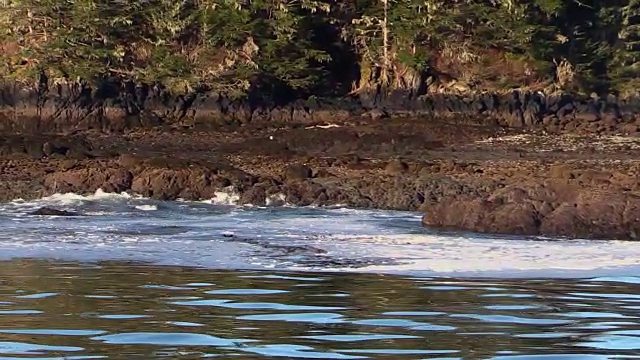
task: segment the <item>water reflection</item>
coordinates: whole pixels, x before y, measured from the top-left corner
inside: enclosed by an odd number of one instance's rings
[[[598,278],[587,281],[553,280],[438,279],[361,274],[262,273],[222,271],[109,262],[90,265],[29,260],[0,263],[0,359],[25,357],[79,359],[102,358],[189,358],[212,357],[255,359],[268,357],[334,359],[450,359],[473,358],[514,359],[593,359],[634,358],[640,349],[639,280],[634,278]]]

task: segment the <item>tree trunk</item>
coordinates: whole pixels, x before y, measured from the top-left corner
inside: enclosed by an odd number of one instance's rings
[[[384,16],[383,14],[382,24],[383,46],[383,54],[381,74],[381,81],[383,86],[387,86],[389,83],[389,76],[391,65],[391,61],[389,51],[389,40],[388,17],[388,0],[381,0],[383,4]]]

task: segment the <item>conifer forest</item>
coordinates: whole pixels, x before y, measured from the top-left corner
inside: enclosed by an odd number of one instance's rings
[[[622,96],[635,94],[640,83],[637,76],[640,72],[640,0],[0,0],[0,73],[3,80],[31,83],[42,74],[54,81],[132,81],[158,84],[181,91],[205,89],[233,96],[243,96],[251,89],[289,96],[343,96],[370,89],[408,89],[416,92],[471,91],[523,89],[585,93],[614,93]]]

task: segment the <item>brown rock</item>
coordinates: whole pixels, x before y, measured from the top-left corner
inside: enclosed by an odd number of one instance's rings
[[[247,192],[256,182],[256,177],[238,169],[226,169],[220,173],[207,167],[194,165],[186,168],[149,168],[136,175],[131,186],[132,191],[144,196],[158,199],[171,200],[179,198],[193,200],[214,198],[216,192],[231,185],[239,193]]]
[[[241,194],[239,202],[242,204],[249,204],[258,206],[262,206],[266,205],[266,196],[267,198],[266,192],[264,188],[260,186],[254,186]]]
[[[310,181],[301,181],[294,183],[289,183],[282,188],[282,192],[285,196],[286,202],[290,204],[301,206],[307,206],[313,204],[320,195],[321,193],[325,192],[323,185]]]
[[[527,193],[527,191],[515,185],[511,185],[501,189],[496,190],[490,197],[489,195],[488,201],[498,204],[521,203],[529,200],[529,196]]]
[[[600,120],[601,119],[599,115],[599,114],[592,112],[582,112],[574,114],[574,115],[577,121],[582,122],[596,122]]]
[[[118,158],[118,162],[122,167],[130,169],[142,163],[142,161],[135,156],[130,154],[121,154]]]
[[[579,126],[579,122],[573,120],[564,124],[563,128],[562,126],[563,131],[570,132],[575,131],[578,127]]]
[[[575,202],[566,202],[561,204],[551,213],[542,220],[541,229],[542,234],[587,238],[619,238],[623,239],[628,238],[633,231],[638,228],[637,222],[631,221],[640,217],[640,199],[621,193],[584,191],[577,197]]]
[[[520,202],[522,203],[512,203],[501,206],[490,212],[487,217],[487,221],[483,224],[485,227],[485,232],[489,232],[509,234],[528,235],[537,235],[540,223],[538,219],[538,214],[533,204]]]
[[[434,167],[436,166],[423,166],[418,173],[418,175],[420,178],[424,178],[428,177],[434,173],[436,173],[441,169]]]
[[[289,166],[285,169],[284,174],[285,179],[290,180],[298,180],[311,178],[313,176],[313,172],[311,168],[305,165],[299,164],[295,164]]]
[[[232,182],[228,178],[218,175],[214,175],[211,179],[211,185],[214,187],[218,189],[226,188],[230,186],[232,186]]]
[[[522,111],[518,109],[511,114],[507,115],[506,119],[508,127],[519,128],[520,128],[524,127],[525,123],[525,119],[523,114]]]
[[[65,154],[65,156],[71,159],[75,159],[80,160],[90,158],[93,156],[88,152],[83,149],[74,147],[67,150]]]
[[[640,131],[640,125],[634,124],[624,124],[623,126],[622,124],[621,131],[624,133],[630,135],[634,135],[639,133]]]
[[[569,166],[561,164],[562,165],[552,165],[549,172],[550,176],[550,177],[554,178],[563,179],[571,179],[575,178],[573,171]]]
[[[327,194],[326,191],[324,191],[320,193],[314,202],[315,204],[320,205],[326,205],[329,201],[330,199]]]
[[[206,169],[198,168],[192,169],[149,169],[136,176],[132,183],[131,187],[132,191],[143,196],[157,199],[168,200],[172,200],[180,198],[191,200],[213,198],[217,189],[212,184],[213,174]]]
[[[536,211],[537,211],[540,217],[544,217],[554,211],[553,205],[549,202],[538,202],[536,207]]]
[[[613,175],[609,172],[594,170],[585,170],[580,172],[578,176],[578,180],[585,183],[591,183],[598,184],[609,183],[612,176]]]
[[[44,183],[45,187],[56,192],[76,192],[81,193],[94,192],[100,189],[106,192],[122,192],[127,190],[131,187],[133,176],[129,171],[122,169],[96,168],[80,168],[56,172],[46,175],[44,179]]]
[[[355,154],[350,154],[348,155],[342,156],[334,161],[332,165],[335,166],[351,166],[358,165],[362,164],[363,160],[362,158]]]
[[[316,178],[330,178],[336,176],[328,170],[323,168],[317,171],[315,175]]]
[[[620,187],[624,190],[630,190],[634,188],[638,184],[640,184],[640,177],[637,175],[630,175],[618,172],[614,172],[610,181],[614,185]]]
[[[388,174],[392,175],[396,175],[404,173],[408,171],[409,167],[405,162],[396,159],[396,160],[389,161],[385,167],[385,172]]]
[[[466,195],[440,198],[437,202],[426,202],[422,208],[425,212],[422,223],[426,226],[471,230],[482,232],[529,235],[534,235],[539,233],[571,236],[600,237],[616,233],[615,227],[623,223],[622,214],[627,205],[621,207],[623,200],[614,196],[612,204],[607,205],[606,196],[596,196],[590,192],[576,193],[573,187],[557,182],[550,186],[534,183],[513,184],[494,191],[490,196],[483,198]],[[625,228],[616,236],[627,237],[636,230]],[[636,214],[640,219],[640,211]],[[607,215],[597,215],[604,212]],[[554,205],[558,200],[560,204]]]
[[[555,115],[548,115],[543,118],[543,121],[542,121],[545,126],[554,125],[557,123],[558,119]]]
[[[539,116],[535,109],[533,109],[529,108],[525,110],[524,115],[524,124],[528,126],[532,126],[536,125],[539,121]]]
[[[426,208],[422,221],[423,225],[441,228],[462,229],[493,233],[533,235],[538,233],[539,222],[537,212],[531,203],[509,203],[504,205],[489,201],[470,198],[464,198],[455,200],[447,200]]]

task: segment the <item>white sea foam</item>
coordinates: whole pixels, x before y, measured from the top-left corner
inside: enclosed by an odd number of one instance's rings
[[[286,199],[285,195],[281,193],[277,193],[266,197],[266,205],[269,206],[281,206],[288,205],[286,201]]]
[[[215,205],[239,205],[240,196],[237,192],[233,187],[228,187],[214,194],[214,198],[202,201],[202,203],[210,204]],[[266,197],[266,206],[292,206],[286,202],[286,198],[284,194],[278,193]],[[244,207],[254,207],[256,204],[243,204]]]
[[[144,204],[140,205],[137,205],[133,207],[135,208],[142,211],[154,211],[158,210],[158,209],[157,205],[151,204]]]
[[[90,201],[113,200],[130,199],[133,197],[126,192],[118,193],[112,193],[104,192],[102,189],[98,189],[94,194],[88,195],[81,195],[73,193],[57,193],[47,197],[42,198],[41,201],[46,202],[58,202],[63,204],[68,203],[74,203],[82,201]]]
[[[327,268],[322,270],[337,271],[351,271],[430,274],[451,276],[462,275],[468,276],[473,275],[506,277],[533,276],[566,277],[602,274],[636,273],[640,268],[640,242],[618,241],[515,239],[485,237],[479,238],[420,234],[416,235],[350,236],[341,235],[332,237],[329,241],[338,253],[349,249],[360,257],[385,257],[397,260],[397,263],[388,265],[373,265],[360,268]]]
[[[88,195],[82,195],[74,193],[56,193],[52,195],[31,201],[26,201],[20,198],[14,200],[9,204],[22,205],[30,203],[35,204],[48,204],[67,205],[71,205],[87,201],[121,200],[133,199],[133,196],[125,192],[119,193],[111,193],[105,192],[101,189],[98,189],[94,194]]]
[[[214,193],[214,198],[201,201],[204,203],[216,205],[237,205],[240,199],[240,197],[236,190],[232,187],[228,187],[220,191]]]

